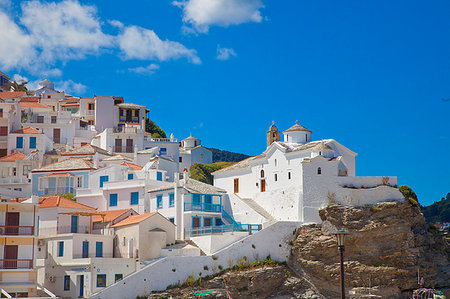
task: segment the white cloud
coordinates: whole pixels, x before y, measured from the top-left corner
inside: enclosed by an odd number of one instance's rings
[[[24,77],[19,74],[14,74],[13,76],[13,80],[18,83],[27,82],[29,81],[28,78]]]
[[[192,25],[197,32],[203,33],[207,33],[210,26],[216,26],[227,27],[231,25],[236,25],[249,22],[262,22],[261,10],[264,6],[261,0],[188,0],[184,1],[173,1],[172,4],[183,9],[183,21],[188,24]]]
[[[186,58],[193,63],[201,63],[195,50],[187,48],[179,42],[160,39],[153,30],[135,26],[126,26],[118,20],[107,21],[112,26],[118,28],[119,33],[115,35],[106,34],[102,29],[102,23],[98,16],[96,7],[82,4],[76,0],[63,0],[59,2],[47,2],[39,0],[24,1],[21,5],[21,13],[14,13],[18,19],[14,19],[4,12],[0,11],[0,69],[7,70],[26,70],[31,74],[42,76],[46,75],[50,77],[61,76],[62,71],[54,66],[75,59],[82,59],[91,55],[98,55],[104,52],[120,53],[121,57],[127,59],[133,59],[163,61]],[[0,4],[9,3],[9,0],[0,0]]]
[[[87,87],[81,83],[77,83],[71,80],[67,80],[65,81],[56,82],[55,84],[56,86],[55,89],[57,90],[61,90],[67,92],[65,93],[70,93],[81,94],[85,92],[87,88]]]
[[[151,75],[155,73],[155,71],[159,69],[159,65],[153,64],[151,64],[146,67],[143,67],[129,68],[128,71],[133,72],[139,74],[147,75]]]
[[[235,49],[229,48],[221,48],[220,45],[218,45],[217,50],[217,57],[215,57],[219,60],[227,60],[231,58],[232,57],[236,57],[237,55],[234,50]]]
[[[200,59],[197,55],[196,50],[186,48],[185,46],[180,43],[172,41],[160,39],[153,30],[151,30],[136,26],[128,26],[119,34],[118,39],[119,46],[123,53],[126,59],[156,60],[163,61],[185,57],[191,62],[197,64],[201,63]]]

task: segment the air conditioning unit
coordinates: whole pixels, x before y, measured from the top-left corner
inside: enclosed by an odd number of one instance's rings
[[[39,239],[37,244],[39,245],[37,246],[44,246],[45,244],[45,240],[41,239]]]

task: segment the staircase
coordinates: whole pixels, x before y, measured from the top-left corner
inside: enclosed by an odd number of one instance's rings
[[[276,222],[277,220],[269,213],[266,210],[253,200],[248,198],[242,198],[240,197],[235,194],[239,199],[251,208],[256,212],[268,220],[269,223],[272,224]]]

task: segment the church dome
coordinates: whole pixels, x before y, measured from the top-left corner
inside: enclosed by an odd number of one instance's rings
[[[303,131],[311,133],[313,132],[304,127],[300,125],[298,120],[297,120],[295,125],[283,132],[284,133],[300,131]]]
[[[185,148],[192,148],[197,146],[201,144],[201,143],[200,139],[193,137],[191,132],[190,136],[182,140],[182,147]]]

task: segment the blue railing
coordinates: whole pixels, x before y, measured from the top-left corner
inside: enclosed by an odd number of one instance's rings
[[[222,210],[222,206],[219,204],[203,203],[189,202],[185,202],[184,205],[184,210],[187,211],[200,211],[205,212],[220,213]]]
[[[244,232],[248,232],[249,234],[253,234],[256,232],[261,230],[261,225],[257,224],[239,224],[237,225],[224,225],[220,226],[202,227],[195,228],[185,229],[185,238],[188,238],[197,236],[213,234],[217,233],[232,232],[239,231]]]
[[[222,212],[222,218],[226,220],[230,225],[240,225],[240,223],[239,223],[230,215],[224,210]]]

